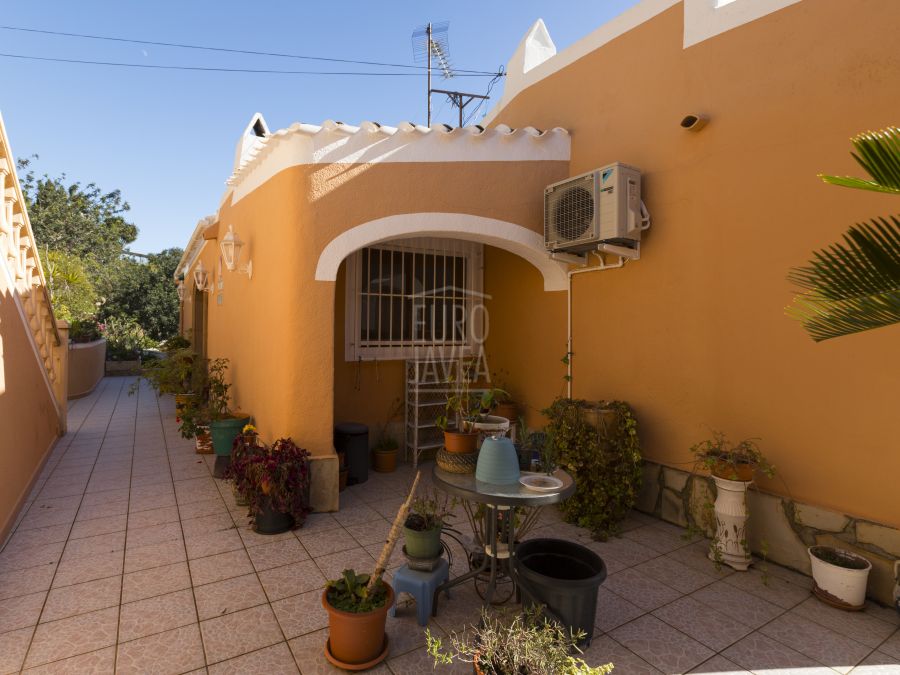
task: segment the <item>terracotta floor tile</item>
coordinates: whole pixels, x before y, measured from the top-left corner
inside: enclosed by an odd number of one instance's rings
[[[255,574],[249,574],[193,588],[200,620],[202,620],[241,610],[268,602],[266,595]]]
[[[174,675],[205,666],[205,662],[203,648],[198,624],[192,623],[181,627],[120,644],[119,643],[116,662],[116,675],[141,675],[151,672],[161,675]]]
[[[121,643],[197,622],[197,618],[193,595],[189,588],[164,595],[157,596],[122,605],[119,626],[118,638]]]
[[[114,607],[39,625],[36,630],[25,663],[27,668],[90,652],[115,644],[118,621],[119,607]]]
[[[264,673],[268,675],[294,675],[300,672],[297,667],[290,649],[285,641],[226,661],[211,665],[208,670],[211,675],[243,675],[247,673]]]
[[[84,613],[119,605],[122,580],[121,576],[112,576],[101,579],[51,590],[48,595],[39,622],[44,623]]]
[[[285,640],[271,608],[267,604],[261,606],[214,618],[201,622],[201,630],[208,664],[229,659]]]

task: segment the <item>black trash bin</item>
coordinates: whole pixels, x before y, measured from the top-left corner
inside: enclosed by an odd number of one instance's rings
[[[368,478],[369,460],[368,426],[358,423],[347,422],[335,424],[334,429],[334,445],[337,452],[344,452],[348,471],[347,485],[352,485],[366,482]]]
[[[586,636],[578,645],[584,647],[589,645],[593,635],[598,589],[607,576],[605,564],[599,556],[588,548],[572,542],[558,539],[541,538],[524,541],[517,546],[514,561],[516,574],[523,596],[523,603],[527,606],[537,604],[546,605],[552,618],[556,619],[569,629],[585,631]]]

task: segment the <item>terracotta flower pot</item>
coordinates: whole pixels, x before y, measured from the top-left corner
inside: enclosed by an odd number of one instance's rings
[[[213,452],[212,439],[208,427],[201,427],[201,429],[197,434],[195,438],[195,451],[199,454],[212,454]]]
[[[518,408],[516,403],[512,401],[508,401],[506,402],[500,403],[494,408],[493,413],[494,415],[508,419],[512,422],[518,419]]]
[[[474,432],[464,433],[452,431],[444,431],[444,443],[446,451],[450,453],[465,454],[473,453],[476,449],[478,437],[478,433]]]
[[[734,464],[720,460],[717,461],[712,470],[712,474],[717,477],[729,480],[745,482],[749,482],[753,480],[754,470],[754,466],[750,464],[744,464],[742,463]]]
[[[376,450],[373,452],[374,458],[374,465],[373,467],[376,472],[381,472],[386,473],[396,471],[397,453],[397,449],[392,450]]]
[[[327,588],[322,592],[321,602],[329,616],[329,636],[325,654],[338,665],[357,666],[364,664],[375,665],[375,660],[386,657],[385,640],[385,628],[387,613],[394,602],[394,592],[391,586],[385,582],[387,597],[384,605],[370,612],[360,613],[347,612],[331,606],[327,599]]]

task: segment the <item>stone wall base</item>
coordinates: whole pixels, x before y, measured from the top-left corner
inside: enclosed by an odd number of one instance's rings
[[[793,500],[752,489],[748,492],[748,540],[753,553],[768,560],[809,575],[811,569],[806,547],[817,544],[836,546],[864,555],[873,565],[869,577],[867,595],[881,604],[893,605],[894,575],[894,562],[900,558],[900,530]],[[711,536],[709,508],[716,496],[715,485],[708,477],[646,461],[643,466],[643,484],[635,506],[639,510],[671,523],[700,530]]]

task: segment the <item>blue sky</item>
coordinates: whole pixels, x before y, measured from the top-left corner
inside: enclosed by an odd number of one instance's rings
[[[425,123],[425,76],[378,78],[161,71],[27,61],[1,57],[0,106],[16,157],[39,154],[38,171],[98,184],[104,190],[120,188],[132,207],[130,218],[141,230],[133,251],[150,252],[184,244],[198,219],[215,211],[231,169],[236,141],[254,112],[261,111],[273,130],[298,121],[317,123],[330,118],[354,124],[366,119],[393,125],[403,120]],[[543,18],[560,51],[632,5],[638,0],[573,0],[565,2],[459,2],[432,8],[424,2],[359,3],[291,2],[256,3],[206,0],[137,2],[83,0],[61,1],[9,3],[4,9],[2,25],[160,41],[413,64],[410,33],[426,21],[450,20],[451,59],[456,67],[492,71],[508,60],[521,38],[537,18]],[[288,70],[348,70],[353,66],[77,39],[0,30],[0,52],[87,60]],[[448,82],[437,79],[434,87],[483,92],[488,79],[462,78]],[[455,124],[455,113],[447,103],[435,120]],[[441,110],[442,99],[435,95],[435,110]]]

